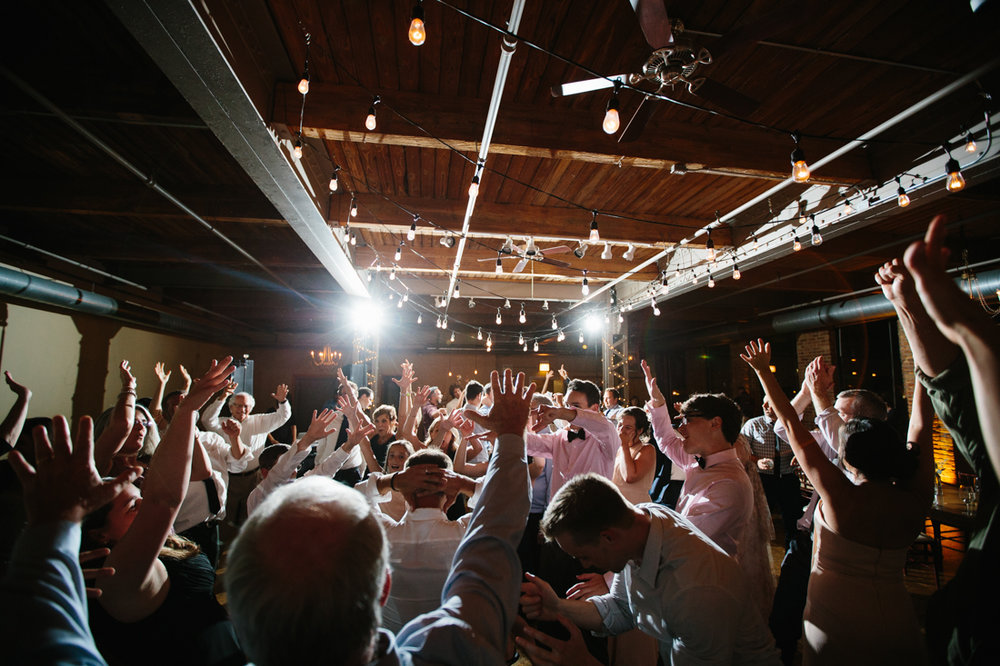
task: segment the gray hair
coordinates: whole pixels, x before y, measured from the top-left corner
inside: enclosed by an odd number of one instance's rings
[[[278,489],[262,503],[248,519],[230,550],[225,580],[229,612],[248,660],[260,666],[290,663],[349,663],[364,656],[374,643],[381,620],[381,595],[385,585],[389,550],[381,524],[362,494],[328,478],[308,477]]]
[[[237,392],[232,395],[227,402],[227,406],[231,407],[232,403],[236,398],[241,396],[246,398],[249,409],[252,411],[255,405],[255,400],[251,394],[246,392]]]
[[[856,413],[854,414],[855,418],[865,418],[886,421],[888,414],[888,408],[886,403],[881,396],[869,390],[863,389],[849,389],[840,392],[837,396],[838,399],[852,399],[855,401]]]

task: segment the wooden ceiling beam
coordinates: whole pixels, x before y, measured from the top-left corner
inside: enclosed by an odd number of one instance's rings
[[[638,142],[622,143],[600,131],[601,114],[577,108],[507,104],[501,107],[490,149],[491,153],[662,169],[678,165],[690,172],[706,168],[723,175],[786,179],[790,174],[790,141],[771,132],[735,127],[677,126],[654,122]],[[379,92],[384,103],[378,108],[378,129],[371,133],[362,125],[373,94],[362,87],[313,82],[304,107],[303,136],[333,141],[384,144],[446,150],[450,147],[474,155],[478,149],[488,102],[484,99],[460,98],[394,90]],[[279,83],[275,89],[274,110],[271,121],[292,127],[299,126],[302,97],[293,83]],[[830,182],[854,183],[871,177],[870,169],[863,156],[850,154],[825,167],[818,175]],[[835,141],[812,139],[802,142],[807,155],[824,155],[841,146]]]

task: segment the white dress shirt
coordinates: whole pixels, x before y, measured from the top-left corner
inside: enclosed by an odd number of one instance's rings
[[[211,468],[211,478],[220,506],[218,513],[212,514],[207,493],[208,489],[203,482],[191,482],[174,522],[174,531],[179,533],[208,520],[220,520],[225,518],[229,471],[240,472],[244,471],[251,457],[247,451],[240,459],[233,456],[230,444],[227,440],[216,433],[196,430],[196,442],[205,449]]]
[[[244,471],[253,471],[259,467],[258,456],[267,443],[267,434],[283,425],[291,416],[290,402],[286,400],[278,404],[276,411],[249,415],[241,424],[241,438],[249,450],[251,457]],[[219,416],[221,409],[227,398],[220,398],[207,406],[201,420],[202,424],[207,430],[215,432],[221,436],[226,437],[221,427]],[[231,473],[239,471],[230,468]]]
[[[247,516],[251,515],[256,508],[268,496],[278,488],[293,481],[293,477],[298,467],[307,456],[311,447],[307,447],[300,452],[297,446],[293,445],[288,450],[280,456],[268,473],[252,491],[247,499]]]
[[[663,405],[652,410],[653,433],[660,449],[674,464],[685,471],[685,481],[676,506],[678,512],[696,526],[725,551],[735,557],[739,558],[739,547],[753,511],[753,493],[749,478],[733,447],[704,457],[704,469],[697,462],[694,456],[683,451],[683,441],[670,424],[667,408]]]
[[[602,618],[607,634],[619,635],[635,627],[658,639],[663,662],[675,666],[689,666],[711,664],[766,664],[776,666],[781,663],[772,638],[750,596],[741,567],[700,532],[676,513],[660,505],[650,503],[638,506],[650,515],[651,525],[641,560],[629,562],[621,573],[616,573],[609,594],[591,598]]]
[[[585,438],[568,442],[568,430],[560,430],[555,433],[526,433],[525,440],[528,455],[553,459],[553,469],[550,487],[550,500],[563,485],[575,476],[592,472],[604,476],[610,480],[612,478],[615,455],[620,446],[620,439],[615,426],[602,413],[583,409],[576,409],[576,417],[571,424],[583,428],[585,432]]]

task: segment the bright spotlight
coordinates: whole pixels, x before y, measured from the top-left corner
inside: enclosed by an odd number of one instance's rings
[[[589,314],[584,317],[583,323],[583,327],[586,332],[591,334],[600,332],[602,327],[602,323],[599,317],[593,314]]]
[[[368,333],[376,331],[380,328],[384,314],[382,309],[378,303],[372,298],[357,301],[352,311],[351,315],[355,329],[359,332]]]

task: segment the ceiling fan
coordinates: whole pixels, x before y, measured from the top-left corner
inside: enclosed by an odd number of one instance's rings
[[[680,20],[668,18],[664,0],[629,0],[636,13],[645,38],[653,51],[642,66],[642,71],[556,85],[551,88],[552,97],[569,96],[622,85],[639,86],[651,83],[656,87],[652,94],[664,94],[665,89],[685,91],[735,115],[747,116],[759,106],[759,102],[705,76],[700,76],[700,70],[725,55],[766,38],[798,21],[803,10],[794,3],[783,3],[777,8],[759,16],[719,39],[708,48],[696,45],[684,35],[684,24]],[[637,139],[656,110],[655,98],[647,94],[643,97],[624,130],[619,136],[619,143]]]
[[[569,263],[549,258],[548,255],[565,253],[571,251],[570,247],[563,245],[541,249],[536,246],[533,237],[528,236],[523,248],[517,247],[509,237],[498,252],[498,260],[513,258],[520,259],[512,271],[512,273],[521,273],[530,261],[535,261],[563,268],[570,267]],[[483,262],[496,260],[490,258],[485,258],[477,260]]]

